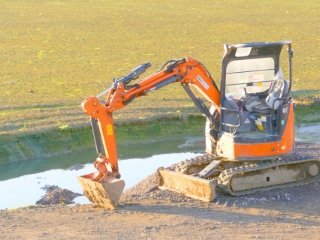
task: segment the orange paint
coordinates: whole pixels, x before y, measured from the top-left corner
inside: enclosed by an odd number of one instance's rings
[[[274,158],[278,156],[290,153],[294,151],[295,134],[294,133],[294,115],[293,104],[292,101],[289,105],[289,112],[287,122],[282,136],[280,140],[276,142],[256,143],[245,143],[247,144],[240,143],[236,143],[223,141],[219,141],[217,145],[217,151],[218,155],[224,156],[233,159],[241,158],[242,159],[247,157],[251,159],[253,158],[266,157]]]

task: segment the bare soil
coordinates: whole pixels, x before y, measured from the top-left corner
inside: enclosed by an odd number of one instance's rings
[[[320,203],[320,183],[315,183],[305,186],[274,190],[238,197],[233,197],[217,192],[217,197],[213,202],[207,203],[192,199],[168,190],[164,191],[157,189],[157,177],[154,173],[136,185],[124,192],[121,198],[120,205],[117,209],[112,211],[103,209],[92,204],[64,206],[60,205],[46,206],[39,205],[11,210],[0,210],[0,239],[33,239],[37,238],[46,239],[178,239],[290,239],[320,239]],[[320,158],[320,145],[312,143],[297,143],[297,151],[301,154],[312,154],[316,158]]]

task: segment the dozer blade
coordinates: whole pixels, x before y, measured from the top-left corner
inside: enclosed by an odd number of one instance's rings
[[[104,180],[95,181],[91,180],[95,178],[97,173],[92,173],[86,175],[80,176],[76,176],[81,185],[83,190],[84,194],[91,202],[96,204],[107,209],[114,209],[118,206],[120,198],[125,186],[125,181],[113,177],[101,178]]]
[[[167,189],[181,193],[189,197],[207,202],[209,202],[216,198],[216,194],[215,190],[216,184],[216,180],[208,180],[176,172],[171,171],[167,171],[162,168],[158,168],[158,187],[161,189]]]

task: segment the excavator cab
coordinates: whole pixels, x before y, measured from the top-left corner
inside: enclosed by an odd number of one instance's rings
[[[222,70],[221,77],[220,98],[221,106],[219,131],[216,131],[215,142],[207,141],[207,148],[211,152],[230,159],[239,160],[253,161],[275,158],[289,153],[294,150],[294,126],[293,103],[290,99],[290,91],[292,83],[292,64],[293,50],[291,41],[267,43],[261,42],[232,45],[224,45],[225,53],[222,60]],[[283,77],[283,73],[280,67],[281,53],[283,46],[287,46],[289,63],[287,71],[289,75],[287,81]],[[206,131],[210,132],[211,128]]]

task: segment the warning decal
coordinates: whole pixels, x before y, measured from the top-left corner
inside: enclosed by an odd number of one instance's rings
[[[244,122],[244,124],[250,124],[251,123],[249,119],[247,118]]]

